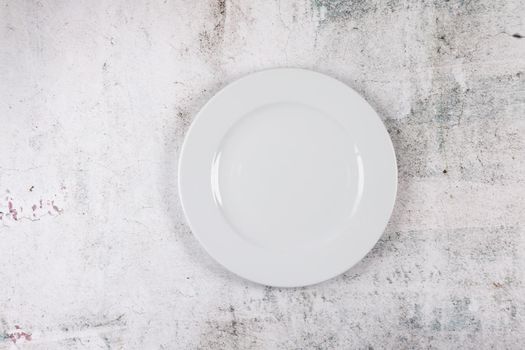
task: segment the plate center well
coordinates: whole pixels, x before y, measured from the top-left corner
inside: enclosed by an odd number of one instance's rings
[[[363,189],[363,166],[358,150],[348,132],[326,113],[303,104],[287,102],[267,105],[243,116],[226,134],[212,166],[211,180],[215,199],[226,219],[236,232],[251,243],[267,248],[282,250],[320,244],[332,238],[344,229],[356,208]]]

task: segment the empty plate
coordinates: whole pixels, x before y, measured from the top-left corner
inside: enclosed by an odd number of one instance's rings
[[[397,167],[392,143],[382,122],[370,105],[352,89],[339,81],[319,73],[301,69],[272,69],[249,75],[229,85],[215,95],[201,110],[190,127],[183,145],[179,165],[179,192],[185,215],[194,234],[209,254],[225,267],[240,276],[265,285],[288,287],[310,285],[333,277],[345,271],[362,259],[380,237],[389,219],[394,203],[397,184]]]

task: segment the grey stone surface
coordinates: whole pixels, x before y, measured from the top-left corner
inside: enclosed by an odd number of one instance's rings
[[[497,1],[332,0],[274,1],[230,0],[208,1],[0,1],[0,128],[2,144],[0,168],[0,349],[373,349],[522,349],[525,342],[525,234],[522,224],[525,213],[525,2],[519,0]],[[313,287],[297,289],[268,288],[243,281],[218,266],[200,247],[184,221],[177,197],[176,177],[177,157],[183,137],[196,111],[222,86],[241,76],[261,69],[288,66],[310,68],[337,77],[364,95],[384,119],[398,154],[400,180],[399,193],[393,216],[382,239],[361,263],[340,277]]]

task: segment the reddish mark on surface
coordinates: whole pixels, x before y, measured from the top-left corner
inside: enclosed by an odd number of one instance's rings
[[[8,209],[4,212],[0,211],[0,220],[3,220],[4,217],[10,217],[16,221],[22,220],[24,209],[21,205],[19,208],[15,208],[14,202],[12,197],[6,197]],[[62,214],[64,210],[55,204],[55,200],[49,199],[45,200],[46,208],[47,213],[52,216],[56,216],[58,214]],[[44,199],[40,198],[38,202],[31,205],[32,214],[25,217],[29,219],[32,218],[37,218],[38,208],[43,209],[44,205]],[[56,193],[54,196],[56,197]]]
[[[7,336],[13,343],[15,343],[19,340],[23,338],[24,339],[27,341],[31,341],[32,339],[32,335],[29,333],[23,331],[19,331],[21,330],[21,327],[17,325],[15,325],[15,328],[17,331],[13,333],[8,333]]]
[[[10,200],[8,203],[9,214],[10,213],[14,220],[18,220],[18,213],[16,209],[12,207],[14,206]]]
[[[54,204],[54,200],[52,200],[51,203],[52,207],[57,213],[61,213],[62,211],[62,209],[60,209]]]

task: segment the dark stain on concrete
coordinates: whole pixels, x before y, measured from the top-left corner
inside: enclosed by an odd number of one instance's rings
[[[453,307],[450,313],[448,321],[445,326],[445,330],[450,331],[464,331],[479,332],[481,329],[481,322],[477,317],[470,309],[471,299],[467,297],[456,299],[455,298],[451,300]]]
[[[223,317],[212,320],[208,320],[203,323],[203,328],[200,337],[198,349],[242,349],[251,348],[259,343],[257,335],[262,329],[262,320],[256,317],[250,318],[241,318],[236,315],[236,307],[230,304],[226,307],[220,307],[218,308]]]
[[[221,50],[224,40],[226,16],[227,12],[226,0],[217,0],[211,10],[211,15],[213,19],[212,23],[199,33],[199,43],[200,51],[211,60],[216,59],[217,52]]]
[[[362,0],[347,1],[339,0],[313,0],[313,5],[319,12],[322,9],[326,11],[325,16],[327,20],[332,20],[341,19],[345,20],[356,19],[375,13],[378,9],[378,4],[372,1]]]

